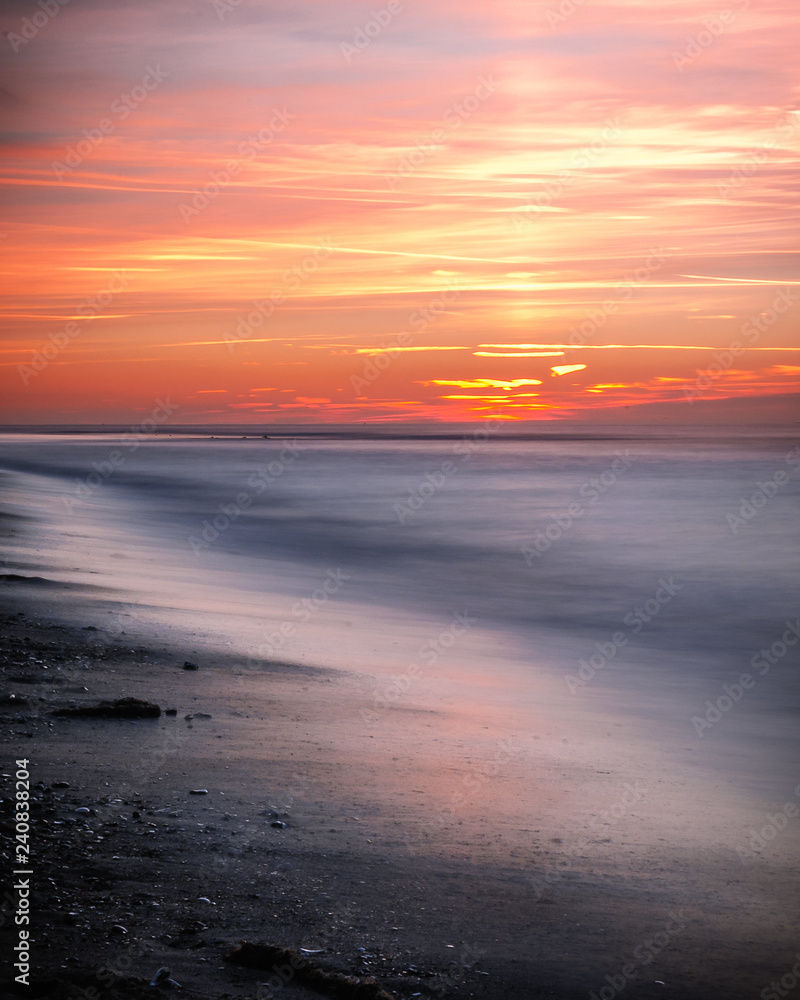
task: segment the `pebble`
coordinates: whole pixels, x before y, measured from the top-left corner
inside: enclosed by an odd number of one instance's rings
[[[86,807],[79,807],[74,810],[78,814],[82,814],[91,815],[91,810]]]
[[[70,787],[70,783],[66,781],[60,780],[52,783],[52,787],[61,789]]]
[[[196,795],[208,795],[208,790],[204,788],[199,788],[197,789],[191,789],[189,794]]]
[[[199,665],[191,661],[185,661],[183,665],[183,669],[186,670],[195,671],[199,669]]]
[[[149,984],[152,988],[160,985],[169,979],[171,970],[167,967],[160,967],[155,974]]]
[[[272,828],[280,829],[284,829],[288,825],[284,822],[279,820],[275,820],[270,824]]]

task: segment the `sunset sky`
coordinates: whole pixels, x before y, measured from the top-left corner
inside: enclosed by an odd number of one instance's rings
[[[800,288],[797,180],[800,161],[797,0],[561,0],[377,0],[374,4],[336,0],[12,0],[1,8],[4,214],[0,234],[5,293],[2,348],[3,424],[133,422],[169,397],[179,423],[474,421],[492,412],[510,420],[796,421],[800,415]]]

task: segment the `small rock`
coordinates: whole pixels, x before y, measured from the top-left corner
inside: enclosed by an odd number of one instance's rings
[[[165,710],[165,715],[170,716],[177,716],[177,709],[175,708],[169,708]]]
[[[51,714],[60,717],[86,717],[130,719],[160,717],[161,711],[160,706],[132,697],[125,697],[112,702],[104,701],[92,706],[73,707],[54,710]]]
[[[62,789],[70,787],[70,783],[66,781],[60,780],[52,783],[52,787]]]
[[[271,822],[270,827],[278,829],[282,829],[286,828],[286,823],[280,820],[276,820]]]
[[[113,924],[110,930],[111,933],[122,935],[127,935],[128,933],[127,929],[123,926],[119,924]]]
[[[199,665],[191,661],[185,661],[183,665],[183,669],[190,671],[195,671],[199,669]]]
[[[208,795],[208,790],[204,788],[199,788],[197,789],[191,789],[189,794],[196,795]]]
[[[149,984],[152,987],[156,987],[161,985],[169,979],[171,970],[167,967],[160,967],[155,974]]]
[[[91,810],[86,807],[79,807],[75,809],[75,814],[82,814],[91,815]]]
[[[205,904],[214,905],[208,897],[199,897],[198,896],[197,901],[207,903]]]

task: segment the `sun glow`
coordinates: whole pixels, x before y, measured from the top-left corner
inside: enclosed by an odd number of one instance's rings
[[[470,401],[442,395],[442,390],[492,395],[506,419],[794,420],[796,415],[799,129],[794,81],[793,11],[772,5],[766,18],[742,19],[689,72],[641,73],[697,16],[689,0],[619,1],[585,6],[554,29],[524,5],[431,3],[410,8],[349,62],[337,58],[348,11],[335,0],[284,5],[233,4],[225,18],[187,19],[180,3],[95,5],[77,4],[24,47],[24,89],[6,94],[6,145],[0,176],[8,192],[0,249],[7,290],[0,361],[8,423],[130,422],[168,395],[184,421],[342,422],[475,419]],[[116,95],[131,93],[134,54],[156,50],[166,77],[124,115],[113,110]],[[520,58],[520,37],[536,49],[536,60]],[[110,126],[95,143],[90,138],[105,118]]]

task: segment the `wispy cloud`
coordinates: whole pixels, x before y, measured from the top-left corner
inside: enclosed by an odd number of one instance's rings
[[[274,385],[287,419],[465,419],[475,416],[491,392],[511,419],[572,417],[658,401],[684,420],[681,392],[751,328],[760,334],[704,393],[736,402],[764,399],[766,417],[793,419],[798,274],[796,177],[800,161],[794,10],[784,4],[745,5],[712,45],[679,70],[674,57],[699,30],[695,0],[622,0],[576,5],[567,19],[548,24],[546,4],[434,1],[410,6],[348,63],[340,46],[353,40],[355,9],[343,0],[232,4],[221,19],[211,3],[156,0],[110,4],[73,0],[42,30],[8,54],[14,70],[4,106],[7,139],[0,179],[9,191],[0,250],[6,284],[4,370],[33,365],[42,346],[79,315],[79,306],[102,289],[107,272],[125,268],[132,280],[109,311],[84,320],[81,334],[39,373],[5,392],[6,421],[103,419],[171,386],[218,421],[261,411],[240,405],[254,386]],[[18,32],[25,12],[13,3],[0,16],[3,32]],[[351,382],[370,364],[369,397],[356,397]],[[665,261],[655,274],[646,265],[657,241]],[[592,379],[551,377],[576,371],[589,362]],[[155,70],[165,83],[147,91],[142,82]],[[492,80],[490,98],[475,98],[481,80]],[[96,373],[97,392],[87,392],[86,364]],[[324,261],[313,259],[323,237],[331,251]],[[385,183],[403,162],[402,185]],[[250,332],[227,350],[239,324]],[[182,219],[180,205],[194,205],[198,215]],[[518,399],[531,385],[542,399]]]

